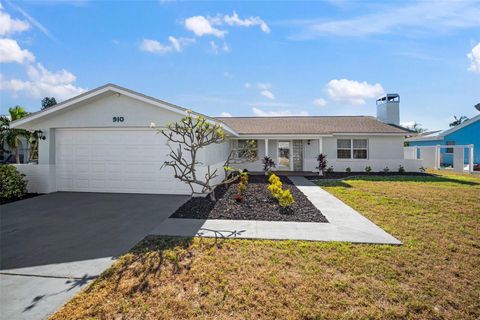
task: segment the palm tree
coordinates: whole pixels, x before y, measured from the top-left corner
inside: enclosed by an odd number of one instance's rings
[[[468,120],[468,117],[464,116],[461,116],[457,118],[457,116],[454,116],[454,121],[448,125],[451,127],[457,126]]]
[[[21,138],[23,137],[28,141],[31,135],[27,130],[21,129],[14,129],[10,128],[10,124],[11,120],[16,120],[26,116],[28,113],[25,109],[19,106],[14,107],[9,109],[10,117],[4,116],[0,116],[0,144],[2,147],[2,152],[6,151],[3,149],[4,144],[8,146],[9,150],[14,150],[15,154],[16,163],[20,163],[20,148],[22,145]]]

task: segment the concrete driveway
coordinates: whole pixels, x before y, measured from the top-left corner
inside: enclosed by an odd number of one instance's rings
[[[78,291],[113,263],[114,259],[127,251],[161,223],[189,198],[185,196],[129,194],[82,193],[58,192],[0,206],[0,313],[2,319],[44,319],[67,301]]]

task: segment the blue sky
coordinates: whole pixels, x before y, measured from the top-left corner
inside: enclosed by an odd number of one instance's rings
[[[59,101],[110,82],[213,116],[224,114],[236,116],[313,115],[375,115],[375,98],[385,92],[399,93],[401,97],[401,122],[408,123],[415,121],[430,129],[446,128],[454,115],[474,116],[479,113],[472,107],[480,101],[480,1],[399,1],[383,2],[334,0],[321,2],[205,2],[159,1],[130,2],[90,1],[0,1],[0,90],[1,114],[16,103],[32,111],[39,110],[42,96],[55,96]]]

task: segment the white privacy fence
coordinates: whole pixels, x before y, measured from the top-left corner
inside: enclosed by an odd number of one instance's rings
[[[454,152],[447,154],[452,157],[452,166],[454,171],[462,172],[464,171],[473,172],[474,146],[472,145],[438,145],[434,146],[420,146],[404,147],[404,159],[418,159],[422,161],[422,166],[425,168],[442,169],[442,157],[446,154],[441,151],[443,150],[450,149]]]

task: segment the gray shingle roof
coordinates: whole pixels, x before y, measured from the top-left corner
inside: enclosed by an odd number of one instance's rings
[[[236,131],[240,134],[328,134],[349,133],[382,134],[403,134],[407,135],[410,133],[407,129],[397,126],[384,123],[371,116],[290,116],[288,117],[216,117],[220,120]]]

